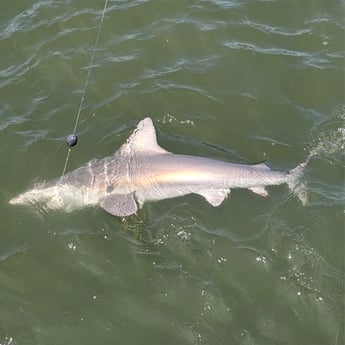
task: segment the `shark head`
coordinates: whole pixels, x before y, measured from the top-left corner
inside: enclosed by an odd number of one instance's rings
[[[42,183],[41,185],[36,185],[34,188],[20,194],[10,200],[9,203],[13,205],[23,205],[32,203],[33,204],[39,202],[43,202],[49,199],[48,193],[43,193],[41,192],[45,189]]]
[[[92,200],[92,195],[89,195],[85,189],[77,187],[67,183],[61,183],[59,180],[55,183],[47,183],[37,184],[31,189],[18,195],[10,200],[9,203],[13,205],[31,205],[39,209],[44,209],[57,210],[62,209],[68,212],[71,212],[77,209],[84,207],[87,198],[88,204],[96,204],[98,199]]]
[[[48,207],[48,205],[55,205],[51,208],[57,209],[62,208],[63,204],[62,200],[59,196],[58,187],[48,186],[44,183],[40,183],[42,184],[37,184],[31,189],[18,195],[10,200],[9,203],[13,205],[29,205],[36,206],[43,209]]]

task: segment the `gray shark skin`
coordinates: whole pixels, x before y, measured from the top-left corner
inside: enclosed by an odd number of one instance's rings
[[[59,178],[52,181],[36,185],[32,189],[20,194],[9,201],[13,205],[38,205],[44,209],[63,210],[70,212],[85,207],[100,205],[103,209],[113,215],[123,217],[135,214],[139,208],[147,201],[154,201],[177,197],[193,193],[201,195],[213,206],[219,206],[228,195],[233,188],[246,188],[262,196],[268,196],[265,186],[272,185],[288,184],[290,189],[294,190],[302,173],[304,167],[308,160],[290,171],[274,171],[265,164],[248,165],[173,153],[167,151],[159,146],[156,139],[156,134],[151,118],[146,118],[139,122],[138,126],[124,144],[112,156],[97,160],[92,160],[85,165]]]

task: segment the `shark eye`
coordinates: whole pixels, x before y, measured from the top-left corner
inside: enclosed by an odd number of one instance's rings
[[[112,192],[114,188],[111,186],[107,186],[106,192],[108,193],[108,194]]]

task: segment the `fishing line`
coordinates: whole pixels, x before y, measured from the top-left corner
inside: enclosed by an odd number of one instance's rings
[[[105,0],[104,6],[96,38],[88,69],[82,94],[78,111],[76,117],[73,133],[67,137],[67,143],[69,147],[66,158],[62,174],[62,177],[65,173],[66,169],[69,158],[71,152],[71,148],[77,143],[77,136],[75,135],[78,124],[79,123],[80,115],[85,98],[87,86],[88,86],[90,76],[95,54],[100,36],[101,31],[103,23],[108,2],[108,0]]]

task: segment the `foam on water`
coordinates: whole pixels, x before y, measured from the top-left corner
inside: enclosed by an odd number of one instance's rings
[[[330,117],[326,121],[324,120],[317,124],[316,128],[314,128],[314,131],[317,132],[316,137],[313,141],[312,145],[313,149],[312,149],[315,154],[319,154],[334,158],[337,158],[343,161],[345,152],[345,105],[340,105],[335,107]]]

